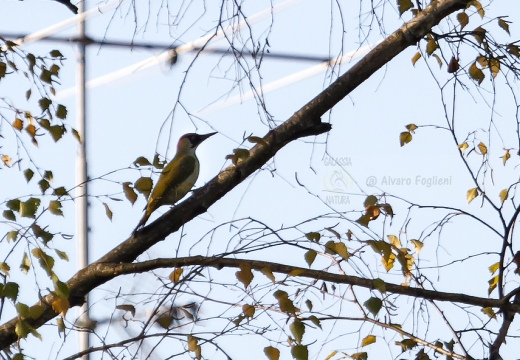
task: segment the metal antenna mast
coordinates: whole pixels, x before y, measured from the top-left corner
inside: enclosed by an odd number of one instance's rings
[[[78,44],[76,79],[77,87],[77,112],[76,129],[80,135],[81,141],[78,146],[78,151],[76,165],[76,223],[77,245],[77,260],[79,269],[85,268],[88,264],[88,186],[87,163],[87,140],[86,117],[86,63],[85,59],[86,49],[86,43],[83,41]],[[79,331],[79,342],[80,352],[89,348],[89,331]],[[88,296],[80,311],[79,321],[83,324],[89,323],[89,311]],[[85,40],[85,19],[80,16],[77,23],[78,31],[78,37]],[[81,14],[85,12],[85,0],[78,2],[78,13]],[[82,357],[84,360],[88,360],[89,356],[88,354]]]

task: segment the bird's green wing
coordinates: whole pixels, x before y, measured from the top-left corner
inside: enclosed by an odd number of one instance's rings
[[[198,176],[198,168],[197,159],[193,156],[181,156],[181,157],[173,159],[163,170],[156,185],[157,191],[157,197],[161,205],[166,204],[174,204],[188,193],[193,186]]]

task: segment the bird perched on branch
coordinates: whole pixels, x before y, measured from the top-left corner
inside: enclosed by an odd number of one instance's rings
[[[145,213],[134,231],[134,232],[145,225],[151,214],[158,208],[163,205],[173,205],[185,196],[193,187],[199,175],[199,162],[195,152],[197,147],[205,140],[217,132],[201,135],[193,133],[189,133],[184,135],[179,139],[177,147],[177,152],[172,160],[164,167],[158,180],[152,191],[145,209]]]

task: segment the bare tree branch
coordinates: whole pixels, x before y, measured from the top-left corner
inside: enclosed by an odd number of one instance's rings
[[[94,263],[76,274],[68,281],[70,296],[70,306],[76,306],[82,304],[86,295],[99,285],[118,275],[115,271],[110,277],[99,277],[97,269],[108,263],[130,263],[146,250],[180,228],[184,224],[206,211],[209,207],[239,184],[250,175],[259,169],[281,149],[291,142],[306,136],[318,135],[331,130],[331,125],[321,122],[320,117],[335,106],[341,100],[397,55],[409,46],[414,45],[445,17],[454,12],[465,7],[471,0],[433,0],[429,6],[388,37],[348,71],[298,111],[284,123],[268,132],[263,138],[264,142],[257,145],[251,149],[249,158],[242,162],[228,167],[203,187],[194,192],[193,196],[176,206],[151,224],[135,234]],[[57,315],[50,305],[54,298],[52,294],[39,301],[45,308],[41,316],[34,319],[25,319],[31,326],[38,328]],[[4,348],[15,342],[18,338],[15,332],[15,327],[18,319],[14,318],[0,327],[0,348]]]

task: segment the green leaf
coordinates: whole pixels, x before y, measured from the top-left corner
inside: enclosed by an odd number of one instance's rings
[[[19,339],[23,339],[27,337],[30,332],[30,328],[28,324],[23,320],[21,320],[19,319],[16,323],[15,328],[15,332]]]
[[[7,64],[3,62],[0,62],[0,79],[1,79],[5,77],[7,68]]]
[[[36,64],[36,60],[35,56],[32,53],[28,53],[26,56],[28,63],[29,70],[32,74],[34,70],[33,69]]]
[[[146,198],[148,198],[153,187],[153,182],[151,178],[149,177],[141,177],[135,181],[134,185],[134,189],[136,189],[139,193],[143,194]]]
[[[144,166],[148,166],[152,165],[149,161],[149,160],[142,156],[139,156],[133,163],[134,165],[138,167]]]
[[[400,16],[405,12],[410,9],[413,8],[413,4],[411,0],[397,0],[399,14]]]
[[[16,283],[12,282],[8,282],[4,284],[0,284],[0,297],[3,298],[7,298],[14,302],[15,302],[18,296],[19,290],[19,285]]]
[[[376,196],[372,195],[368,195],[370,196],[367,196],[363,204],[365,208],[376,205],[378,200]]]
[[[308,360],[308,351],[307,346],[301,345],[296,345],[291,348],[291,353],[294,359],[299,360]]]
[[[31,169],[27,169],[23,171],[24,175],[24,176],[26,180],[26,182],[29,182],[33,177],[34,173]]]
[[[56,64],[53,64],[50,69],[49,71],[53,74],[53,75],[58,76],[60,68],[61,67]]]
[[[58,104],[55,115],[60,119],[66,119],[68,112],[67,108],[64,105]]]
[[[50,127],[48,131],[49,131],[54,141],[56,142],[61,139],[63,135],[66,131],[65,127],[62,125],[54,125]]]
[[[67,261],[69,261],[69,258],[66,252],[65,252],[55,249],[56,254],[58,255],[60,259]]]
[[[63,187],[59,187],[55,189],[54,188],[53,195],[57,196],[61,196],[68,195],[68,191],[62,186]]]
[[[251,265],[248,263],[242,263],[238,266],[240,267],[240,271],[235,272],[236,277],[244,286],[246,288],[249,286],[254,277],[254,276],[251,270]]]
[[[7,208],[13,211],[19,212],[20,211],[21,201],[18,199],[11,199],[13,200],[8,200],[6,203]]]
[[[57,296],[64,299],[68,299],[69,295],[69,289],[68,285],[58,279],[57,278],[54,282],[54,289]]]
[[[297,319],[289,326],[289,327],[292,334],[294,338],[298,344],[301,344],[303,336],[305,332],[305,324],[301,321]]]
[[[293,302],[289,299],[288,294],[288,293],[282,290],[278,290],[273,293],[274,297],[278,300],[280,309],[283,313],[284,312],[291,314],[295,314],[295,313],[300,311],[299,309],[294,306]]]
[[[264,348],[264,352],[266,356],[269,360],[279,360],[280,356],[280,352],[278,349],[271,346],[269,346]]]
[[[254,315],[256,310],[254,306],[248,304],[244,304],[242,307],[242,309],[243,313],[246,318],[252,318]]]
[[[52,233],[48,232],[43,229],[38,225],[37,224],[33,224],[31,227],[32,230],[34,234],[37,238],[41,238],[44,244],[46,245],[52,239],[54,235]]]
[[[10,267],[7,263],[3,262],[0,262],[0,272],[4,273],[7,276],[9,276]]]
[[[20,203],[20,215],[23,217],[31,218],[35,219],[36,217],[36,213],[40,205],[41,201],[40,199],[31,197],[27,201],[23,202]]]
[[[12,221],[16,221],[16,217],[13,211],[11,210],[4,210],[3,213],[3,217],[8,220]]]
[[[377,278],[372,281],[372,285],[374,289],[376,289],[383,294],[386,292],[386,284],[382,279],[378,278]]]
[[[260,269],[261,273],[264,275],[274,283],[276,282],[275,276],[274,276],[272,271],[271,269],[267,267],[264,267]]]
[[[48,181],[44,179],[43,179],[39,181],[38,184],[43,195],[46,191],[50,186],[50,185]]]
[[[375,297],[371,297],[366,301],[364,302],[364,306],[375,316],[377,315],[380,310],[382,306],[382,302],[381,299]]]
[[[417,343],[415,340],[411,339],[404,339],[400,342],[396,341],[395,344],[400,346],[402,350],[402,352],[413,349],[417,344]]]
[[[42,110],[42,111],[46,111],[52,103],[53,102],[49,99],[45,97],[39,100],[39,105]]]
[[[8,232],[6,238],[8,242],[12,241],[16,241],[16,240],[18,236],[18,231],[14,230]]]
[[[116,308],[126,312],[130,312],[133,317],[135,316],[135,312],[136,312],[135,306],[127,304],[123,304],[121,305],[117,305]]]
[[[306,305],[310,312],[311,310],[312,312],[313,305],[311,300],[307,299],[305,302]]]
[[[321,323],[320,321],[316,316],[312,315],[307,318],[309,320],[315,325],[321,329]]]
[[[112,221],[113,214],[110,208],[109,208],[108,204],[107,204],[103,202],[103,204],[105,208],[106,215],[109,219],[110,220]]]
[[[29,258],[26,252],[24,252],[24,255],[22,261],[20,265],[20,270],[25,274],[27,274],[30,269],[31,263]]]
[[[18,314],[22,317],[27,318],[31,317],[30,316],[29,306],[23,303],[19,302],[15,305]]]
[[[311,241],[315,242],[319,242],[321,235],[317,232],[310,232],[305,235],[308,240]]]
[[[121,185],[123,185],[123,189],[125,196],[131,203],[133,205],[137,199],[138,196],[137,195],[132,187],[131,188],[132,183],[130,182],[125,182]]]
[[[316,251],[311,249],[306,252],[304,256],[305,260],[309,267],[311,266],[315,259],[317,255],[317,253]]]
[[[494,308],[488,307],[484,307],[486,308],[482,308],[481,311],[488,316],[493,319],[496,319],[496,314],[493,309]]]
[[[44,68],[43,68],[40,75],[40,79],[44,82],[50,85],[52,85],[52,77],[53,73],[48,70]]]
[[[50,51],[50,56],[54,58],[62,58],[63,56],[63,54],[58,50],[54,50]]]
[[[38,305],[34,305],[29,308],[29,312],[28,314],[30,319],[37,319],[44,313],[45,309],[46,308],[42,306],[37,304]]]
[[[53,275],[53,269],[55,261],[51,256],[47,255],[44,251],[39,248],[36,248],[31,251],[34,257],[38,259],[41,267],[46,271],[49,276]]]
[[[53,214],[59,216],[63,216],[63,211],[61,210],[62,206],[61,202],[56,200],[52,200],[54,201],[50,201],[49,206],[49,211]]]

